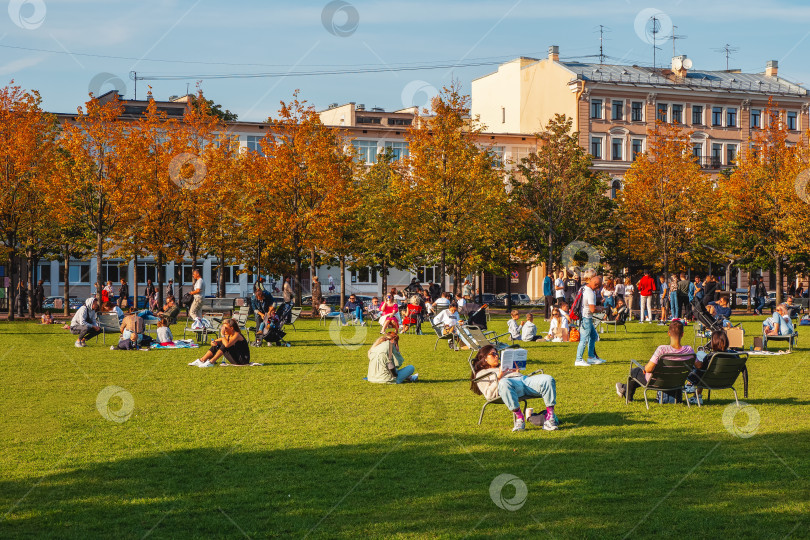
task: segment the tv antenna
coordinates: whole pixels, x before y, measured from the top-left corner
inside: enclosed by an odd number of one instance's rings
[[[729,60],[731,56],[735,53],[739,51],[739,48],[732,46],[726,43],[723,47],[714,49],[713,50],[720,53],[724,54],[726,58],[726,71],[729,71]]]
[[[672,29],[672,33],[669,37],[672,42],[673,53],[672,55],[673,57],[677,56],[676,49],[676,40],[680,39],[684,39],[689,36],[683,35],[679,35],[676,33],[678,26],[673,25]]]
[[[652,36],[653,44],[653,69],[657,68],[656,67],[656,50],[661,50],[657,45],[657,36],[661,30],[661,23],[659,18],[654,15],[649,18],[648,34],[649,32]]]
[[[611,29],[601,24],[598,26],[599,30],[600,39],[599,54],[599,58],[600,64],[604,64],[606,56],[604,53],[604,36],[605,32],[609,32]]]

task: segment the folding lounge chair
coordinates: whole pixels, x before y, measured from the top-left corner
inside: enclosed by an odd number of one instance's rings
[[[662,355],[651,375],[650,380],[641,385],[642,381],[634,380],[643,391],[646,408],[650,410],[646,392],[649,390],[666,392],[671,391],[682,391],[687,377],[694,365],[696,355],[690,354],[688,355]],[[631,360],[631,369],[635,367],[644,368],[637,361]],[[625,395],[626,403],[630,402],[630,394],[628,390]],[[633,378],[628,375],[627,388]],[[690,406],[687,398],[686,402],[688,407]]]
[[[101,331],[102,340],[103,344],[106,344],[106,333],[115,334],[119,334],[121,325],[121,324],[116,313],[112,312],[110,313],[103,313],[99,314],[98,321]],[[96,335],[96,340],[99,338]]]
[[[746,364],[748,357],[747,353],[721,352],[711,352],[704,360],[705,372],[698,376],[699,381],[691,387],[695,389],[700,388],[708,390],[707,400],[711,398],[711,390],[732,389],[738,408],[739,402],[736,390],[733,385],[741,374],[743,374],[745,389],[745,395],[747,395],[747,377]],[[700,399],[697,406],[701,406]]]
[[[502,404],[504,403],[501,397],[499,397],[492,400],[487,400],[485,404],[482,406],[478,421],[478,425],[480,425],[487,407],[492,404]],[[498,377],[494,372],[490,372],[473,379],[473,382],[478,382],[491,377]],[[541,398],[528,397],[524,396],[518,400],[523,403],[523,412],[525,417],[525,412],[528,405],[528,399],[543,399]],[[469,363],[472,374],[475,375],[474,368],[474,360],[471,356]],[[539,369],[529,374],[529,376],[540,373],[544,373],[542,369]]]
[[[518,348],[518,345],[510,345],[504,342],[500,342],[497,338],[510,335],[508,333],[493,337],[494,341],[490,339],[489,335],[495,332],[483,333],[481,329],[474,325],[463,325],[459,327],[458,334],[460,341],[469,347],[470,351],[470,357],[468,361],[482,348],[487,345],[493,345],[498,352],[508,348]]]
[[[788,345],[788,351],[791,352],[795,344],[798,334],[797,326],[794,326],[794,330],[792,333],[783,335],[766,335],[763,327],[763,334],[762,338],[763,342],[763,350],[767,350],[768,341],[787,341]]]
[[[438,345],[439,341],[446,340],[444,341],[449,341],[453,344],[453,348],[456,349],[455,343],[457,339],[456,333],[451,332],[447,334],[444,334],[444,327],[441,323],[437,325],[431,325],[433,329],[437,336],[436,341],[434,345],[434,352]]]

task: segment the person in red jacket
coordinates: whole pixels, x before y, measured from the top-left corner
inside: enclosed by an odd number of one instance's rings
[[[645,308],[647,315],[647,320],[652,322],[652,297],[655,291],[656,286],[654,281],[650,275],[649,271],[645,270],[643,276],[636,285],[640,296],[640,322],[645,322]]]

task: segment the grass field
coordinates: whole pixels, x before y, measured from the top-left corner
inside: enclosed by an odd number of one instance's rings
[[[329,330],[303,319],[288,335],[293,347],[253,349],[253,360],[269,364],[263,367],[197,369],[185,365],[202,353],[198,350],[112,352],[99,341],[78,350],[65,330],[28,323],[0,323],[0,537],[117,538],[299,538],[569,537],[802,538],[810,537],[810,391],[810,332],[803,331],[793,355],[750,358],[749,407],[735,415],[732,391],[717,392],[705,406],[627,404],[615,394],[614,383],[626,379],[630,358],[647,360],[657,344],[667,343],[664,326],[629,323],[629,334],[606,334],[596,348],[608,364],[575,369],[573,344],[529,343],[529,371],[540,367],[557,379],[559,431],[547,432],[531,425],[522,433],[511,433],[511,414],[502,406],[489,406],[482,425],[475,425],[483,399],[469,391],[468,352],[452,352],[443,343],[433,352],[435,337],[407,335],[400,340],[403,354],[421,375],[418,384],[372,385],[363,380],[367,367],[366,350],[335,346]],[[744,318],[748,345],[760,331],[760,318]],[[378,327],[369,328],[365,343],[377,338]],[[348,341],[357,329],[347,328],[340,335]],[[505,331],[504,318],[490,324]],[[683,340],[691,345],[691,327]]]

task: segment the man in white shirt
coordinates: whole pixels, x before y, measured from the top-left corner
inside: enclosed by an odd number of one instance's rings
[[[560,271],[555,281],[554,286],[554,290],[555,302],[558,307],[564,299],[565,294],[564,287],[565,283],[564,280],[564,272]]]
[[[434,309],[437,311],[448,308],[450,304],[449,293],[443,293],[434,303]]]
[[[525,342],[538,340],[537,332],[537,328],[533,321],[533,314],[530,313],[526,315],[526,321],[522,324],[521,331],[521,340]]]
[[[592,270],[587,270],[584,275],[586,284],[582,290],[582,307],[580,329],[580,337],[575,364],[576,367],[587,367],[591,365],[601,364],[606,361],[596,356],[595,345],[598,336],[595,327],[593,317],[594,313],[601,312],[602,308],[596,306],[596,296],[595,291],[602,285],[602,279]],[[587,347],[588,359],[582,359]]]
[[[442,311],[432,319],[432,324],[435,326],[442,326],[444,335],[451,334],[457,335],[457,328],[459,324],[458,306],[455,302],[451,302],[448,308]],[[454,342],[455,338],[448,340],[448,345],[450,348],[454,348]]]
[[[202,300],[203,300],[205,284],[198,269],[194,269],[192,276],[194,281],[193,289],[189,292],[193,297],[193,301],[189,309],[189,317],[198,320],[202,320]]]

